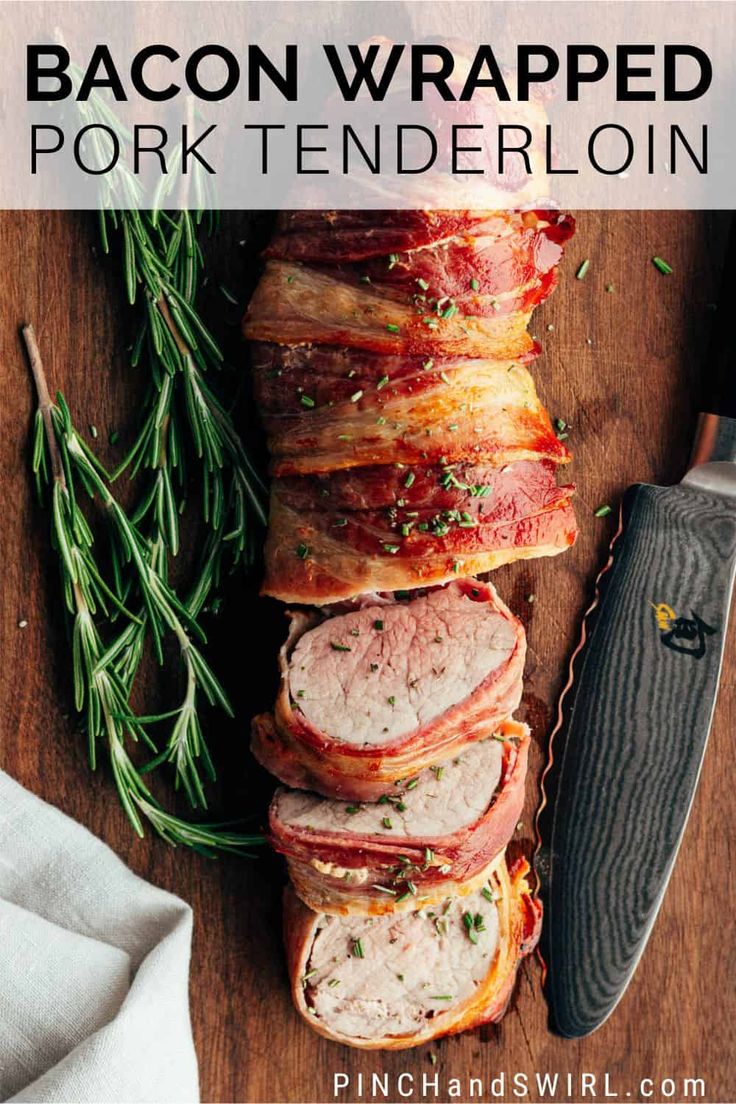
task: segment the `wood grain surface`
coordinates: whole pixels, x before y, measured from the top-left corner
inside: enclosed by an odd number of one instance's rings
[[[35,504],[27,465],[33,395],[17,329],[26,320],[36,325],[52,387],[62,387],[81,427],[94,423],[104,444],[113,429],[122,436],[107,456],[120,455],[134,424],[133,412],[142,383],[125,363],[130,321],[113,262],[98,255],[91,216],[47,212],[0,214],[0,251],[5,265],[0,297],[0,387],[1,573],[0,763],[13,777],[99,834],[139,874],[189,900],[196,913],[190,999],[205,1101],[332,1101],[334,1073],[350,1073],[353,1086],[338,1099],[361,1099],[357,1074],[389,1073],[389,1099],[400,1099],[395,1077],[412,1072],[417,1087],[401,1099],[451,1100],[453,1076],[463,1085],[454,1099],[470,1100],[467,1078],[519,1072],[572,1074],[571,1089],[562,1081],[554,1100],[583,1099],[582,1072],[609,1077],[621,1100],[645,1100],[641,1078],[652,1078],[651,1100],[686,1099],[685,1077],[703,1077],[707,1102],[734,1101],[734,883],[730,737],[736,725],[736,667],[731,633],[716,720],[698,794],[674,877],[643,961],[620,1007],[598,1033],[582,1041],[564,1041],[548,1033],[538,962],[526,962],[508,1015],[501,1025],[400,1054],[356,1053],[318,1038],[298,1019],[290,1003],[280,933],[281,863],[274,858],[210,861],[132,835],[105,770],[91,777],[70,700],[68,660],[56,566],[48,547],[48,517]],[[533,371],[552,414],[570,422],[581,536],[574,550],[554,560],[513,565],[496,573],[494,581],[528,629],[530,643],[523,714],[535,732],[524,819],[513,846],[531,853],[533,816],[552,710],[581,615],[614,523],[592,515],[601,502],[615,504],[631,481],[675,482],[682,473],[693,432],[699,369],[724,247],[724,219],[706,213],[581,213],[555,296],[534,317],[533,328],[546,349]],[[257,579],[230,582],[222,615],[211,628],[213,662],[236,702],[237,718],[211,734],[222,780],[215,804],[229,816],[252,813],[261,821],[271,784],[254,766],[247,752],[248,716],[268,703],[275,684],[275,651],[284,625],[277,604],[257,598]],[[266,221],[230,213],[210,254],[213,278],[205,309],[236,362],[244,360],[237,329],[238,313],[213,288],[224,281],[244,303],[256,272]],[[166,697],[166,675],[151,669],[143,695],[148,704]],[[256,434],[245,387],[240,409],[246,433]],[[675,269],[665,278],[650,263],[657,253]],[[421,1075],[438,1076],[439,1089],[422,1095]],[[584,281],[575,280],[575,269],[585,256],[592,262]]]

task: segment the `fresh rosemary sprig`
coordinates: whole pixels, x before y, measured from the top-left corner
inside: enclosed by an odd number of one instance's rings
[[[120,799],[138,836],[143,836],[143,818],[170,844],[183,843],[209,855],[219,850],[241,851],[262,842],[262,837],[223,831],[221,826],[187,822],[163,810],[143,778],[148,771],[165,760],[173,764],[177,784],[182,785],[193,807],[206,807],[200,769],[214,778],[211,758],[203,739],[197,711],[197,697],[200,692],[212,704],[231,714],[228,699],[193,638],[203,643],[205,636],[193,613],[180,601],[166,579],[166,559],[159,544],[146,538],[112,495],[108,475],[77,431],[61,394],[54,405],[51,400],[33,327],[25,325],[23,332],[38,396],[33,445],[33,468],[40,494],[48,487],[52,509],[52,539],[59,556],[66,605],[71,621],[72,657],[75,706],[85,716],[90,764],[96,767],[98,743],[104,742]],[[161,662],[164,635],[174,635],[186,677],[184,698],[176,710],[153,717],[136,717],[128,701],[140,658],[146,628]],[[116,567],[112,583],[107,582],[97,561],[94,536],[78,501],[78,489],[100,504],[109,529]],[[167,744],[161,751],[147,732],[147,724],[175,719]],[[127,751],[128,739],[145,744],[154,756],[143,768],[136,767]],[[98,624],[103,620],[116,631],[113,640],[105,642]]]
[[[222,570],[252,563],[256,535],[266,520],[266,490],[211,379],[223,363],[223,355],[195,305],[203,278],[203,257],[197,234],[205,221],[210,235],[218,223],[208,191],[208,177],[196,170],[181,175],[185,188],[169,213],[164,208],[180,169],[181,147],[173,154],[149,212],[141,210],[141,183],[125,165],[132,136],[98,92],[74,102],[100,166],[108,162],[99,124],[114,130],[121,152],[116,168],[100,176],[99,226],[103,251],[108,255],[116,242],[125,296],[138,317],[129,362],[142,378],[141,418],[131,449],[109,475],[74,426],[63,396],[51,403],[32,331],[25,332],[40,398],[34,445],[34,469],[39,486],[51,482],[54,541],[60,555],[67,608],[72,618],[72,653],[76,707],[85,714],[91,765],[95,766],[98,742],[105,740],[120,798],[138,835],[146,819],[163,838],[207,850],[239,850],[261,839],[223,830],[224,826],[191,824],[162,810],[145,781],[163,763],[173,767],[175,786],[184,790],[193,808],[206,808],[204,784],[216,774],[199,722],[200,699],[232,715],[228,698],[200,650],[205,638],[197,618],[219,588]],[[161,664],[166,637],[176,642],[184,688],[180,703],[171,711],[148,717],[136,716],[129,703],[147,642]],[[180,550],[179,520],[185,509],[191,473],[197,475],[202,553],[185,595],[176,593],[169,583],[169,562]],[[78,503],[79,492],[100,504],[110,536],[109,579],[97,559],[93,536]],[[125,472],[135,484],[135,501],[129,513],[123,510],[111,486]],[[147,744],[152,756],[144,766],[136,766],[126,751],[130,739]],[[152,741],[148,726],[172,722],[164,743]],[[76,93],[82,72],[73,65],[68,69]],[[191,189],[195,210],[188,211]]]

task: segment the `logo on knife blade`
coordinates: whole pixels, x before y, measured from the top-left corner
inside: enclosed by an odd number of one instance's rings
[[[665,603],[650,603],[653,609],[662,644],[671,650],[700,659],[706,654],[706,637],[715,634],[718,630],[710,626],[691,609],[691,618],[678,616],[672,607]]]

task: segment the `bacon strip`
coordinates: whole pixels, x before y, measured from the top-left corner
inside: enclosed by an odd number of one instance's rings
[[[349,350],[326,348],[282,349],[277,346],[259,346],[254,357],[257,393],[263,410],[275,475],[320,473],[360,466],[400,463],[436,463],[441,458],[499,466],[522,459],[549,459],[561,464],[570,460],[568,448],[558,439],[539,400],[529,373],[522,365],[469,358],[430,360],[400,357],[352,356]]]
[[[335,602],[369,590],[399,590],[447,582],[462,574],[476,575],[517,559],[559,554],[574,542],[577,530],[571,502],[573,487],[555,484],[553,463],[523,461],[500,468],[478,465],[372,467],[311,477],[277,479],[272,483],[271,512],[266,549],[264,592],[289,603],[303,601],[306,595],[314,605]]]

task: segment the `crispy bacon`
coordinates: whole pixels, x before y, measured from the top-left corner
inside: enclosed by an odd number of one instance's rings
[[[289,887],[284,898],[284,933],[294,1004],[313,1029],[329,1039],[361,1049],[407,1049],[445,1035],[454,1034],[501,1018],[506,1010],[520,962],[536,946],[541,926],[541,904],[531,896],[526,877],[530,866],[522,859],[509,869],[503,857],[488,873],[489,890],[495,901],[498,919],[497,945],[485,976],[469,998],[458,1001],[449,1000],[412,1032],[399,1034],[382,1034],[376,1024],[365,1022],[360,1014],[355,1017],[356,1029],[350,1033],[331,1026],[329,1013],[318,1014],[316,1003],[318,995],[310,964],[316,939],[326,920],[325,915],[309,910]],[[385,991],[372,992],[370,971],[377,968],[367,958],[349,963],[352,969],[366,971],[364,1004],[367,1012],[373,1007],[373,1015],[382,1019],[392,1009],[379,1007],[386,998]],[[421,950],[420,946],[407,960],[412,973],[409,983],[414,986],[418,979],[414,976],[421,968]],[[329,990],[331,1008],[339,1015],[341,997],[339,986]],[[426,923],[428,939],[438,938],[429,918]],[[427,975],[426,985],[436,980]],[[375,979],[380,988],[381,976]]]
[[[479,296],[475,316],[451,313],[451,303],[432,309],[417,303],[409,296],[397,296],[368,285],[357,285],[343,279],[334,270],[297,265],[290,262],[269,260],[246,313],[245,334],[248,339],[294,345],[316,343],[366,349],[385,354],[467,356],[512,361],[529,353],[535,346],[527,330],[532,308],[511,311],[495,310],[490,296]]]
[[[559,554],[574,542],[577,530],[571,502],[573,487],[556,485],[552,461],[522,461],[499,468],[482,465],[373,467],[304,478],[274,479],[266,553],[264,592],[287,602],[307,601],[317,605],[338,601],[369,590],[400,590],[446,582],[462,574],[476,575],[517,559]]]
[[[291,824],[281,815],[282,797],[278,791],[269,810],[270,839],[275,849],[286,856],[291,879],[298,896],[313,910],[336,914],[363,914],[376,915],[391,911],[412,911],[420,898],[423,907],[430,907],[443,898],[469,892],[477,887],[477,878],[505,847],[514,832],[523,806],[529,735],[528,727],[513,721],[502,722],[493,738],[502,741],[501,777],[494,798],[479,818],[449,834],[415,836],[377,831],[369,834]],[[416,801],[415,791],[399,787],[389,804],[375,806],[378,829],[385,812],[398,819],[402,812],[394,812],[397,803]],[[435,789],[442,784],[435,776],[440,768],[435,768],[430,783]],[[416,895],[406,890],[407,881],[416,889]]]
[[[268,344],[255,351],[257,389],[262,406],[275,475],[327,472],[351,467],[400,463],[435,463],[441,460],[483,462],[497,466],[522,459],[550,459],[562,464],[571,458],[567,447],[559,441],[538,398],[529,372],[521,365],[467,358],[435,359],[392,357],[351,357],[350,350],[326,348],[284,349]]]

